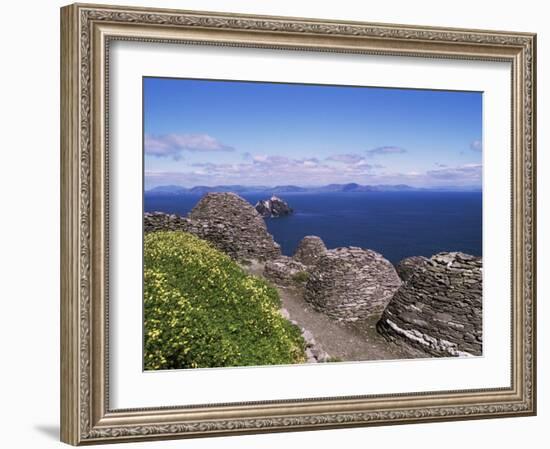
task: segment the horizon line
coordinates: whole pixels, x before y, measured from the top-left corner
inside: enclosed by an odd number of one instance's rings
[[[249,188],[260,188],[264,190],[274,189],[282,187],[293,187],[306,189],[326,187],[329,186],[340,186],[355,185],[361,187],[401,187],[411,189],[454,189],[471,190],[473,189],[482,190],[482,185],[465,185],[423,186],[415,186],[408,184],[401,183],[395,184],[361,184],[353,182],[349,182],[347,183],[335,183],[308,185],[288,184],[267,185],[257,184],[216,184],[214,185],[198,184],[190,186],[186,186],[178,184],[163,184],[152,187],[148,189],[144,189],[144,192],[148,192],[155,189],[160,188],[173,187],[185,189],[191,189],[199,187],[204,188],[236,187]]]

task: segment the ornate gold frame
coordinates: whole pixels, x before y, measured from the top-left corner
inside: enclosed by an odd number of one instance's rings
[[[78,444],[300,430],[528,415],[536,413],[535,318],[535,203],[535,74],[536,35],[525,33],[456,29],[275,17],[75,4],[61,9],[61,394],[61,440],[71,444]],[[263,402],[208,406],[130,410],[110,410],[108,401],[107,278],[108,245],[106,219],[107,185],[107,83],[109,42],[117,39],[145,41],[202,43],[225,46],[251,47],[427,57],[509,61],[512,66],[512,120],[512,377],[511,388],[502,389]]]

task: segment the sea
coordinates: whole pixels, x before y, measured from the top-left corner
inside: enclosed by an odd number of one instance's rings
[[[477,256],[482,256],[482,192],[389,191],[379,192],[287,193],[278,195],[294,209],[294,214],[285,217],[264,219],[268,229],[280,246],[284,255],[292,256],[303,236],[312,235],[320,236],[328,248],[354,246],[375,250],[395,265],[405,257],[419,255],[428,257],[439,252],[448,251],[458,251]],[[156,196],[146,194],[144,198],[144,212],[160,211],[185,216],[200,199],[200,195],[176,195]],[[240,194],[253,205],[259,200],[269,198],[264,194],[252,194]]]

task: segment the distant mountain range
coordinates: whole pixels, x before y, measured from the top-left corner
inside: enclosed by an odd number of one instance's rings
[[[425,188],[418,188],[403,184],[393,185],[362,185],[355,183],[349,183],[345,184],[330,184],[322,186],[303,187],[294,185],[268,186],[218,185],[220,186],[197,186],[189,188],[173,185],[159,186],[146,191],[145,194],[149,196],[168,196],[191,195],[203,195],[210,192],[233,192],[239,194],[261,193],[266,195],[290,193],[320,193],[343,192],[371,192],[394,191],[481,191],[481,187],[459,187],[453,186]]]

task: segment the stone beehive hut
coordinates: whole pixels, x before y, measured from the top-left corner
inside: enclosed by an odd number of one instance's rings
[[[208,193],[201,199],[190,213],[187,218],[158,212],[144,214],[144,232],[150,232],[168,230],[189,232],[202,239],[209,241],[214,246],[237,261],[258,260],[264,261],[279,257],[281,253],[280,247],[269,233],[262,218],[247,201],[233,193]]]
[[[216,247],[237,260],[270,260],[281,255],[280,247],[268,232],[264,221],[252,205],[239,196],[233,193],[223,192],[225,193],[208,193],[201,199],[189,214],[188,218],[201,224],[201,237],[209,241]]]
[[[404,341],[433,355],[442,356],[482,355],[482,262],[481,258],[455,252],[453,253],[440,253],[420,264],[394,296],[377,324],[378,331],[392,341]]]
[[[315,265],[319,259],[327,250],[326,246],[320,237],[316,236],[306,236],[301,240],[295,253],[293,259],[305,265]]]
[[[404,259],[400,261],[396,268],[397,272],[399,276],[403,281],[407,281],[415,270],[420,266],[424,264],[428,259],[424,257],[420,256],[412,256]]]
[[[328,250],[322,255],[311,270],[305,291],[305,298],[316,309],[334,318],[346,321],[351,321],[373,317],[379,317],[401,283],[393,265],[379,254],[373,251],[354,247],[348,247]]]

